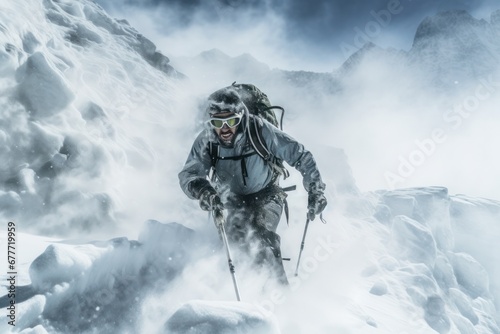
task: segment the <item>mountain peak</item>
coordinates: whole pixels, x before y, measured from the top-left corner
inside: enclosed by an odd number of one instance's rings
[[[344,76],[352,72],[358,68],[364,62],[368,60],[379,60],[383,59],[386,60],[390,59],[391,61],[401,56],[405,52],[397,51],[391,48],[386,49],[379,46],[371,42],[367,42],[358,50],[354,53],[345,61],[337,72],[339,75]]]
[[[492,25],[493,25],[498,28],[500,28],[500,10],[495,10],[491,15],[490,21]]]
[[[230,59],[231,57],[226,54],[219,49],[216,48],[212,48],[214,49],[207,50],[200,53],[199,56],[201,58],[208,61],[226,61]]]
[[[454,10],[452,11],[442,12],[427,18],[421,23],[416,32],[412,48],[409,53],[411,63],[418,68],[427,72],[438,85],[450,88],[455,87],[457,83],[465,85],[472,80],[480,78],[496,71],[499,59],[498,52],[500,50],[499,31],[494,22],[500,22],[500,12],[493,13],[491,23],[481,19],[476,19],[465,10]]]
[[[450,11],[441,12],[433,16],[425,18],[417,29],[415,36],[413,45],[416,46],[417,44],[430,38],[441,37],[449,38],[452,37],[458,37],[473,27],[479,27],[486,24],[486,21],[474,18],[471,14],[464,10],[452,10]]]

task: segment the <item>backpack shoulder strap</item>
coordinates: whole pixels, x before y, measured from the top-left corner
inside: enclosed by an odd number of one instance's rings
[[[248,173],[245,161],[245,158],[249,157],[257,153],[254,151],[248,153],[236,156],[220,156],[219,151],[219,144],[215,142],[210,142],[207,144],[208,148],[208,152],[210,156],[211,160],[211,172],[212,176],[210,177],[212,181],[216,181],[216,166],[218,160],[231,160],[235,161],[239,160],[241,164],[241,168],[244,185],[246,185],[246,178],[248,177]]]
[[[208,144],[208,150],[211,160],[212,173],[214,172],[218,160],[242,160],[242,164],[244,164],[244,159],[254,154],[257,154],[271,166],[274,170],[280,174],[282,174],[285,179],[290,175],[288,170],[284,166],[282,161],[274,156],[269,150],[266,145],[262,135],[262,128],[261,121],[258,116],[250,115],[248,126],[249,134],[248,138],[254,150],[254,152],[249,153],[238,156],[221,157],[219,151],[219,144],[211,141]],[[242,166],[242,170],[246,171],[246,166]],[[215,176],[215,173],[211,174]]]
[[[216,178],[215,168],[219,157],[219,144],[211,141],[210,140],[207,144],[207,148],[211,161],[211,168],[209,174],[209,179],[211,179],[213,183],[214,182]]]
[[[251,116],[248,126],[249,126],[249,139],[252,146],[255,150],[258,155],[263,159],[276,171],[280,174],[282,174],[285,179],[290,175],[288,171],[284,166],[282,161],[274,156],[269,150],[266,145],[262,135],[262,126],[259,119],[257,117],[259,116]]]
[[[258,155],[265,160],[268,161],[272,158],[272,155],[269,150],[268,150],[264,140],[262,138],[262,130],[261,128],[260,119],[257,119],[256,116],[251,116],[248,124],[249,128],[249,139],[252,146],[255,150]]]
[[[219,157],[219,144],[215,142],[210,141],[208,144],[208,149],[209,155],[211,159],[211,167],[214,168],[216,167],[217,161]]]

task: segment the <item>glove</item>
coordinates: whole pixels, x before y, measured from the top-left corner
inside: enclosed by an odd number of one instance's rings
[[[214,188],[209,188],[203,191],[199,198],[199,201],[201,209],[205,211],[212,211],[216,209],[223,209],[223,205],[221,200]]]
[[[314,191],[310,191],[308,197],[308,219],[312,221],[313,220],[315,219],[315,216],[320,214],[325,208],[327,204],[327,202],[326,198],[323,193],[323,192],[315,190]]]

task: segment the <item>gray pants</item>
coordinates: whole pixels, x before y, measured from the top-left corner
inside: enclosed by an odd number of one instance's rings
[[[283,284],[288,284],[282,261],[280,246],[280,237],[276,232],[282,213],[286,195],[277,185],[272,185],[254,194],[242,196],[234,195],[230,196],[226,207],[228,210],[226,229],[229,241],[234,245],[248,254],[254,256],[254,264],[258,266],[267,266],[274,274],[279,282]]]

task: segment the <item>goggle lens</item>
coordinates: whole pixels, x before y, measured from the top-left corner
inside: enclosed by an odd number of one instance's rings
[[[221,120],[214,119],[210,120],[210,121],[212,125],[213,126],[217,128],[222,128],[223,124],[223,121]]]
[[[226,123],[228,126],[228,127],[232,128],[236,126],[240,123],[241,119],[241,116],[232,116],[232,117],[224,119],[212,118],[210,120],[211,125],[216,128],[222,128]]]

